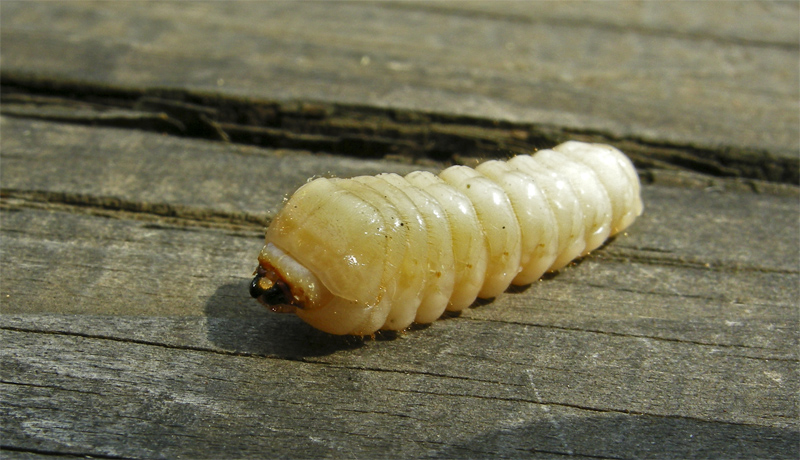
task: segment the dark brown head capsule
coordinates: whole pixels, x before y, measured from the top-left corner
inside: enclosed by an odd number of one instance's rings
[[[292,297],[291,292],[287,284],[281,280],[273,280],[268,277],[266,270],[259,266],[249,288],[250,295],[272,311],[280,313],[294,313],[296,306],[291,305]]]

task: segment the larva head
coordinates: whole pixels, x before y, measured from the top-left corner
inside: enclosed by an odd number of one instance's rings
[[[295,307],[292,303],[292,298],[290,289],[286,282],[280,279],[275,271],[265,269],[260,265],[256,269],[255,276],[251,282],[249,293],[252,297],[274,312],[283,313],[294,313]]]
[[[276,312],[295,312],[295,308],[308,309],[312,310],[326,303],[332,295],[320,282],[318,278],[305,267],[273,244],[268,242],[261,251],[259,255],[259,263],[250,287],[250,294],[269,309]]]
[[[385,215],[350,189],[360,184],[352,180],[330,179],[320,178],[307,183],[296,192],[272,221],[266,233],[266,244],[259,255],[259,266],[251,285],[250,294],[273,311],[293,311],[315,327],[334,333],[353,333],[371,318],[357,316],[372,312],[384,297],[383,279],[387,245],[392,241],[404,241],[396,234],[399,230],[390,228]]]

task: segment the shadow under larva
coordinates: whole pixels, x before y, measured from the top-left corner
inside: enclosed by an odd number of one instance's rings
[[[418,170],[407,175],[383,174],[346,179],[318,177],[297,190],[270,224],[249,293],[274,312],[292,312],[317,329],[333,334],[370,335],[379,330],[403,331],[412,325],[432,323],[446,312],[459,312],[478,299],[492,299],[512,286],[526,286],[602,245],[607,239],[628,227],[642,212],[639,178],[629,158],[612,146],[571,141],[531,155],[520,155],[505,161],[488,161],[473,168],[452,165],[438,175]]]

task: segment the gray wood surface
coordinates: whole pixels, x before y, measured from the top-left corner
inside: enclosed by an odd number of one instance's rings
[[[204,89],[224,94],[282,100],[319,100],[469,115],[484,119],[514,120],[610,133],[619,136],[710,147],[766,149],[776,155],[795,157],[800,134],[798,110],[798,2],[697,2],[693,4],[618,3],[611,7],[576,3],[554,6],[550,2],[378,3],[270,2],[252,3],[176,2],[144,5],[136,2],[99,3],[3,1],[2,27],[3,71],[128,86]]]
[[[0,458],[71,456],[106,458],[798,458],[800,449],[800,332],[800,194],[798,186],[798,3],[617,3],[459,2],[341,3],[106,3],[4,2],[0,4],[2,103],[0,121],[0,341]],[[336,337],[313,330],[293,316],[269,314],[246,291],[266,225],[285,197],[314,174],[344,176],[429,169],[544,146],[570,137],[611,142],[630,153],[640,169],[646,212],[627,233],[557,274],[424,327],[370,338]]]

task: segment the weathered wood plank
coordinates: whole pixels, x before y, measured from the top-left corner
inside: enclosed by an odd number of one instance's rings
[[[797,45],[798,39],[796,24],[792,22],[798,6],[786,1],[779,1],[766,5],[756,2],[724,2],[725,8],[711,4],[697,4],[690,7],[672,2],[650,2],[620,1],[608,2],[603,8],[599,8],[590,1],[561,2],[550,5],[536,5],[531,2],[501,1],[494,2],[450,1],[433,5],[429,2],[422,1],[394,3],[393,8],[402,8],[411,3],[414,10],[436,9],[455,14],[474,14],[505,18],[510,21],[558,23],[565,25],[592,25],[598,27],[627,29],[653,35],[676,36],[685,35],[721,41],[762,43],[790,47]],[[748,21],[740,21],[745,16]]]
[[[92,128],[2,117],[0,121],[0,133],[5,138],[3,154],[4,164],[0,177],[7,195],[11,190],[22,205],[67,206],[74,210],[114,211],[119,202],[143,204],[137,214],[157,214],[153,219],[184,216],[193,219],[193,226],[206,221],[204,215],[219,215],[218,226],[241,224],[239,230],[248,230],[255,240],[266,214],[277,209],[283,199],[317,170],[343,176],[385,171],[406,172],[415,167],[383,161],[363,161],[320,155],[287,156],[278,152],[234,145],[184,140],[135,131]],[[643,240],[622,238],[598,254],[611,259],[640,261],[646,264],[676,266],[678,270],[705,271],[711,276],[719,271],[743,274],[742,279],[708,292],[707,297],[714,298],[744,282],[755,295],[761,282],[746,282],[761,275],[792,276],[796,273],[798,255],[794,240],[797,229],[796,198],[654,187],[646,189],[647,214],[636,225]],[[48,225],[40,229],[35,226],[19,231],[50,235],[54,226]],[[62,229],[74,239],[89,229]],[[645,285],[652,283],[652,274],[644,272]],[[787,302],[795,292],[790,288],[783,300]],[[74,200],[54,203],[65,196]],[[660,288],[661,293],[670,293],[669,288]],[[769,222],[757,227],[752,222]],[[247,221],[248,214],[259,217]],[[728,231],[719,234],[723,224]],[[92,202],[91,197],[106,199]],[[136,215],[118,215],[129,219]],[[211,246],[223,244],[221,239]]]
[[[680,263],[688,256],[675,247],[671,255],[656,246],[658,235],[637,232],[612,244],[578,266],[520,293],[508,294],[495,301],[491,307],[466,311],[465,318],[585,329],[626,335],[756,349],[776,358],[789,358],[796,343],[797,272],[760,266],[738,266],[708,255]],[[227,314],[206,311],[203,300],[213,296],[219,286],[248,302],[235,308],[249,314],[259,307],[247,297],[247,284],[261,240],[260,233],[155,225],[149,221],[139,222],[87,217],[66,212],[28,211],[18,208],[4,217],[5,250],[8,261],[3,267],[5,313],[55,312],[77,314],[132,314],[150,316],[194,316]],[[652,203],[664,200],[662,189],[649,189],[646,196]],[[54,272],[58,274],[59,289],[51,289]],[[705,268],[702,260],[712,260],[712,268]],[[742,234],[736,226],[730,234]],[[659,259],[649,256],[659,251]]]
[[[12,78],[4,76],[2,89],[3,115],[86,125],[139,129],[187,137],[227,141],[276,149],[331,153],[365,159],[383,158],[425,164],[436,163],[440,165],[455,163],[472,165],[479,160],[525,154],[570,140],[589,142],[612,143],[624,150],[638,168],[698,173],[705,175],[762,181],[757,187],[764,188],[764,182],[795,185],[800,182],[800,162],[797,157],[778,157],[767,151],[735,147],[709,148],[631,138],[619,139],[607,133],[581,132],[559,126],[512,122],[444,114],[423,113],[404,110],[315,102],[284,102],[246,98],[231,98],[212,93],[158,89],[154,88],[140,89],[35,78]]]
[[[797,458],[800,442],[799,382],[800,216],[797,187],[799,10],[796,2],[748,3],[325,3],[68,3],[0,2],[3,81],[20,85],[14,99],[5,86],[1,117],[0,283],[0,451],[3,457],[97,456],[110,458],[355,457]],[[292,316],[271,315],[248,297],[247,286],[267,219],[306,177],[327,173],[346,176],[418,169],[410,164],[308,153],[355,140],[382,155],[446,139],[439,160],[512,147],[515,139],[551,139],[550,132],[611,141],[633,152],[642,167],[690,168],[741,180],[651,169],[643,171],[646,212],[628,233],[552,277],[423,328],[366,340],[320,334]],[[104,127],[109,125],[200,137],[277,136],[271,149]]]
[[[275,455],[380,457],[399,438],[413,441],[391,451],[405,456],[507,456],[563,454],[619,457],[679,456],[705,451],[734,456],[791,458],[798,441],[796,405],[786,404],[798,391],[796,300],[798,296],[797,198],[711,190],[645,186],[646,213],[629,232],[589,258],[550,279],[393,340],[365,341],[331,337],[312,330],[294,317],[267,314],[247,296],[246,286],[262,236],[256,223],[205,225],[201,217],[175,223],[166,215],[104,208],[96,213],[90,203],[51,203],[20,194],[4,202],[2,237],[4,242],[2,327],[7,332],[3,369],[12,369],[4,407],[11,444],[32,450],[141,457],[187,455],[202,452],[253,457],[255,449],[274,449]],[[275,152],[249,148],[248,162],[240,161],[242,146],[179,140],[143,132],[61,125],[39,121],[1,119],[0,128],[13,132],[31,130],[31,140],[13,140],[2,179],[16,190],[120,198],[137,204],[159,198],[161,205],[215,211],[233,210],[225,196],[207,197],[185,172],[191,162],[214,165],[208,180],[226,183],[242,209],[260,213],[260,183],[247,179],[249,170],[274,167],[283,158]],[[85,177],[119,177],[133,167],[139,174],[136,180],[97,181]],[[263,185],[280,195],[297,175]],[[332,173],[353,167],[350,160],[331,160]],[[79,140],[91,135],[93,148],[78,151]],[[621,445],[597,441],[609,432],[621,440]],[[174,184],[152,195],[146,184]],[[245,445],[225,445],[230,438],[253,439]],[[134,433],[134,442],[119,443],[121,432]],[[142,151],[138,167],[123,160]],[[68,157],[74,168],[63,169],[64,153],[79,151]],[[97,415],[95,406],[123,408]],[[309,155],[293,158],[297,165],[317,158]],[[159,416],[146,417],[156,400]],[[330,429],[330,419],[341,421],[341,428]],[[287,431],[294,447],[283,447]],[[194,438],[191,448],[176,440]],[[737,439],[735,452],[726,438]]]
[[[536,353],[524,353],[517,372],[496,374],[487,379],[473,376],[459,378],[423,371],[370,369],[353,362],[337,365],[235,356],[228,354],[61,334],[36,334],[4,330],[3,369],[13,369],[18,380],[5,383],[3,441],[30,445],[41,451],[76,452],[134,458],[295,456],[299,457],[507,457],[533,456],[547,459],[566,454],[579,458],[677,457],[711,453],[732,458],[792,458],[797,431],[754,424],[710,422],[704,417],[661,416],[560,404],[541,394],[551,385],[573,392],[584,391],[541,376],[555,374],[548,364],[529,366]],[[545,348],[562,348],[558,344],[576,337],[542,330],[520,331],[515,345],[538,339]],[[394,344],[419,349],[415,334],[405,341],[377,342],[346,354],[349,358]],[[665,399],[690,395],[703,376],[681,379],[681,394],[664,395]],[[438,356],[418,356],[432,362],[458,356],[457,347],[444,348]],[[586,337],[579,344],[594,350],[597,337]],[[753,364],[744,358],[729,364],[741,364],[743,376]],[[657,387],[658,381],[642,386],[629,381],[625,388]],[[634,380],[644,382],[655,374],[644,371]],[[587,375],[584,379],[601,385],[606,382]],[[495,334],[493,326],[476,337]],[[656,406],[661,402],[642,400],[643,405]],[[643,343],[641,354],[654,355]],[[625,356],[625,362],[635,362],[637,356]],[[747,404],[742,400],[726,407]],[[565,355],[564,365],[574,361]],[[644,396],[634,393],[631,400]]]
[[[748,3],[742,2],[679,3],[666,6],[642,4],[588,4],[557,6],[544,2],[485,4],[303,3],[266,2],[257,4],[181,3],[144,4],[127,2],[110,4],[5,1],[2,6],[3,72],[139,87],[159,86],[211,90],[226,94],[277,100],[320,100],[445,112],[489,119],[514,120],[603,132],[609,135],[701,146],[761,149],[783,157],[796,158],[800,130],[797,109],[798,56],[800,9],[795,2]]]
[[[261,236],[255,225],[203,227],[203,221],[172,223],[168,217],[104,209],[103,218],[76,204],[43,202],[22,196],[6,201],[3,222],[3,328],[13,333],[3,369],[12,369],[8,403],[42,399],[29,389],[50,394],[65,383],[20,378],[19,367],[48,369],[97,343],[116,365],[80,360],[73,365],[84,370],[111,367],[105,377],[71,383],[78,388],[109,387],[102,395],[120,387],[119,366],[143,380],[129,385],[149,394],[166,394],[174,376],[149,377],[142,371],[152,352],[131,359],[130,343],[170,350],[183,361],[185,352],[294,362],[298,360],[352,372],[328,376],[327,391],[292,400],[306,411],[323,403],[331,412],[324,417],[345,420],[345,429],[319,438],[306,423],[294,419],[296,435],[326,440],[328,456],[343,455],[335,446],[351,445],[369,418],[373,438],[353,455],[375,456],[398,436],[419,441],[408,455],[521,455],[541,451],[582,455],[649,456],[648,452],[599,443],[586,431],[599,425],[638,446],[654,432],[668,430],[658,451],[678,458],[686,448],[728,453],[721,439],[733,435],[743,457],[791,457],[797,444],[797,407],[785,404],[797,393],[797,246],[797,198],[649,186],[644,190],[648,211],[630,232],[579,264],[520,293],[509,293],[492,303],[392,341],[363,342],[332,338],[309,329],[293,317],[269,315],[248,298],[246,286]],[[92,406],[128,407],[135,412],[151,406],[138,392],[124,405],[120,400],[65,397],[80,415],[66,420],[31,403],[20,421],[16,405],[5,406],[13,444],[33,451],[152,457],[152,441],[141,446],[160,418],[141,420],[123,411],[113,423],[95,415]],[[426,407],[414,427],[437,426],[433,433],[452,442],[430,447],[431,438],[418,438],[370,412],[387,412],[364,401],[360,391],[377,389],[377,384],[351,389],[349,379],[378,379],[386,373],[417,376],[413,386],[391,385],[377,400],[393,401],[397,392]],[[152,142],[162,136],[134,131],[69,127],[94,133],[113,132],[121,141],[90,152],[112,177],[129,165],[114,166],[113,149],[124,144],[152,146],[152,158],[180,166],[181,148]],[[83,180],[82,168],[73,168],[46,183],[30,172],[29,181],[55,195],[83,190],[106,193]],[[197,435],[193,423],[207,426],[216,409],[176,403],[169,416],[178,421],[175,436]],[[22,156],[28,151],[29,166],[37,164],[49,144],[54,151],[71,152],[66,139],[80,139],[72,131],[61,139],[54,135],[36,149],[19,149],[13,172],[25,172]],[[181,168],[141,168],[143,182],[184,184],[192,180]],[[177,186],[173,194],[160,194],[162,204],[225,208],[225,202],[203,204],[190,187]],[[251,434],[249,420],[272,420],[255,408],[233,419],[228,413],[225,438]],[[219,177],[239,177],[252,163],[211,160]],[[485,401],[488,405],[465,403],[455,423],[441,427],[441,416],[456,400]],[[44,353],[53,362],[41,363],[42,349],[29,347],[43,337],[67,340],[52,346],[64,354]],[[143,202],[147,191],[131,180],[131,189],[115,191],[132,202]],[[246,202],[259,203],[251,183],[233,184]],[[239,452],[218,438],[208,437],[208,452]],[[684,444],[672,433],[706,434],[702,444]],[[297,371],[267,368],[274,379],[292,382]],[[115,441],[118,432],[140,433],[133,448]],[[213,144],[217,156],[239,155],[237,145]],[[167,436],[157,444],[163,452],[195,452],[172,445]],[[265,437],[252,444],[278,450],[281,438]],[[42,425],[62,427],[47,438],[31,427]],[[352,406],[319,398],[333,390],[338,401],[363,401]],[[265,151],[251,157],[268,163],[278,156]],[[473,432],[463,426],[479,413],[482,418]],[[529,442],[532,432],[543,433],[544,426],[556,431]],[[275,395],[259,393],[259,401],[274,401]],[[7,178],[25,191],[25,179]],[[288,408],[270,406],[279,419]],[[58,396],[51,405],[72,408]],[[89,430],[109,423],[115,430]],[[227,386],[241,378],[221,378]],[[769,219],[767,228],[751,225]],[[198,371],[211,364],[198,360]],[[245,374],[263,367],[238,369]],[[574,423],[587,415],[586,426]],[[52,123],[13,121],[48,126]],[[609,420],[596,414],[614,413]],[[320,454],[310,446],[307,455]]]
[[[238,214],[249,214],[264,220],[279,208],[285,197],[312,177],[330,174],[346,177],[384,172],[406,173],[422,167],[387,161],[375,161],[321,154],[312,155],[294,150],[269,150],[240,145],[201,141],[121,129],[99,129],[83,126],[4,117],[0,117],[0,127],[3,137],[3,166],[0,175],[3,189],[55,193],[82,194],[86,199],[106,197],[142,205],[141,211],[158,212],[156,204],[186,209],[174,211],[198,219],[209,219],[212,212],[233,218]]]

